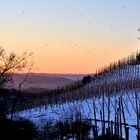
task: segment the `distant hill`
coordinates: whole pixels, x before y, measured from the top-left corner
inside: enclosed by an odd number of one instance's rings
[[[22,90],[28,90],[30,89],[35,90],[48,89],[52,89],[63,86],[69,84],[70,84],[74,81],[78,79],[82,79],[84,75],[80,74],[46,74],[42,73],[44,74],[38,73],[30,73],[28,76],[27,80],[23,83],[22,88]],[[19,83],[20,83],[25,79],[26,75],[27,74],[16,74],[13,79],[13,87],[17,89],[19,85]]]

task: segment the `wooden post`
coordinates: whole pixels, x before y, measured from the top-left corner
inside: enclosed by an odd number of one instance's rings
[[[95,132],[96,130],[95,134],[96,132],[96,137],[98,137],[97,122],[96,117],[96,107],[94,99],[93,101],[94,113],[95,126]]]
[[[60,134],[60,140],[63,140],[63,123],[60,122],[59,126]]]
[[[138,112],[138,139],[140,139],[140,103],[139,101]]]
[[[72,140],[75,140],[75,129],[73,123],[72,124]]]
[[[127,131],[126,122],[124,110],[122,99],[122,96],[121,99],[121,105],[123,118],[125,131],[125,139],[127,136]],[[127,140],[127,139],[126,138],[126,140]]]
[[[104,128],[103,122],[102,111],[100,110],[101,123],[102,127],[102,136],[103,134],[103,130],[104,132],[103,126]]]
[[[116,135],[119,136],[119,118],[118,109],[117,107],[117,112],[116,125]]]
[[[108,93],[108,127],[109,131],[108,129],[110,135],[110,95]]]
[[[97,140],[98,138],[96,133],[96,129],[94,125],[92,127],[93,132],[93,136],[94,140]]]
[[[136,110],[137,122],[137,132],[138,130],[137,135],[137,139],[139,140],[140,133],[139,128],[139,110],[138,101],[137,97],[138,99],[137,94],[135,90],[135,94],[136,106]]]
[[[120,120],[119,121],[120,125],[119,123],[120,127],[120,136],[122,139],[122,121],[121,116],[122,118],[121,113],[122,115],[121,102],[121,98],[119,98],[119,118]]]
[[[111,125],[110,134],[112,138],[113,135],[113,121],[111,119]]]
[[[109,137],[110,137],[110,128],[106,128],[106,136]]]
[[[102,102],[102,108],[103,114],[102,112],[103,122],[103,127],[102,125],[103,129],[102,127],[102,134],[104,138],[105,132],[105,112],[104,108],[105,110],[104,104],[105,106],[105,102],[104,95],[105,97],[104,92],[103,90],[103,95],[102,99],[103,97]]]
[[[126,127],[126,140],[129,140],[129,127]]]
[[[114,134],[116,137],[117,133],[117,99],[115,99],[115,117],[114,130]]]

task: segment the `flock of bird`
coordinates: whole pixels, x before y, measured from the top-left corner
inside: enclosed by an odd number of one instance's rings
[[[83,43],[79,44],[78,42],[78,44],[75,42],[71,40],[67,41],[63,40],[60,40],[58,46],[61,47],[70,47],[74,49],[75,48],[79,49],[83,49],[83,53],[87,52],[88,51],[95,50],[98,48],[94,46],[93,46],[89,48],[88,46],[87,48],[88,44],[89,43]],[[97,27],[93,27],[96,28],[95,32],[101,32],[105,35],[104,36],[107,34],[107,30],[110,28],[111,29],[113,27],[111,23],[110,25],[107,26],[102,28],[103,27],[99,27],[99,24]],[[97,36],[91,36],[93,35],[89,36],[87,40],[91,41],[89,40],[91,40],[97,43],[96,44],[97,47],[100,41],[98,41]],[[45,48],[49,47],[49,43],[44,43],[41,48]],[[137,30],[138,34],[139,34],[137,38],[138,39],[140,40],[140,26]],[[108,41],[107,40],[103,40],[105,41],[101,42],[102,44],[107,45],[108,43]],[[92,21],[90,20],[91,21],[87,21],[87,25],[91,26],[92,25]],[[22,16],[26,13],[24,11],[21,11],[20,16]],[[79,15],[82,17],[86,16],[85,15],[85,13],[83,12]],[[126,5],[123,5],[119,8],[124,9],[126,8]]]

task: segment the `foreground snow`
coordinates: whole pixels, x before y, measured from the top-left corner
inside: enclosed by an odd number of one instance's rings
[[[94,119],[93,111],[93,99],[87,99],[87,100],[71,102],[72,103],[66,103],[61,105],[45,106],[40,107],[23,111],[22,111],[18,113],[14,114],[15,118],[19,118],[20,117],[28,119],[34,122],[37,126],[41,128],[47,121],[47,120],[51,120],[55,123],[58,120],[70,119],[75,113],[75,112],[80,111],[83,115],[85,117],[90,119]],[[126,121],[129,125],[135,125],[137,124],[137,120],[135,111],[135,107],[133,106],[134,104],[135,106],[135,96],[132,91],[131,94],[125,93],[122,97],[124,101],[124,106]],[[96,111],[97,119],[100,119],[100,112],[102,104],[102,99],[96,98],[94,101],[95,101],[96,107]],[[121,94],[119,95],[111,97],[111,111],[110,120],[114,120],[114,116],[115,112],[114,113],[115,99],[117,99]],[[136,137],[137,131],[134,127],[130,127],[130,140],[136,140]],[[105,115],[107,121],[107,105],[105,105]],[[138,97],[140,94],[140,93],[138,93]],[[106,104],[107,102],[107,97],[106,99]],[[131,103],[130,101],[131,98]],[[132,106],[132,102],[133,104]],[[124,136],[124,133],[123,134]]]

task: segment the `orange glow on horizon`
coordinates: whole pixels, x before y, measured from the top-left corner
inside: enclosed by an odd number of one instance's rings
[[[114,61],[116,61],[121,58],[125,57],[138,49],[139,43],[135,44],[132,42],[119,42],[111,41],[107,44],[105,44],[102,40],[97,43],[94,41],[88,41],[86,40],[81,42],[81,40],[79,41],[59,40],[47,40],[42,43],[41,39],[36,40],[32,39],[29,40],[13,38],[12,39],[8,41],[8,40],[3,43],[3,46],[6,46],[6,50],[9,51],[14,51],[18,54],[20,54],[27,49],[34,52],[33,58],[34,64],[34,68],[33,72],[38,73],[58,73],[79,74],[86,74],[93,73],[98,69]],[[137,46],[133,49],[132,46]],[[20,47],[24,48],[26,49],[20,49]],[[16,47],[15,46],[21,46],[19,47],[14,48]],[[31,47],[26,47],[26,46],[30,46]],[[128,47],[123,47],[123,46],[127,46]],[[8,47],[11,46],[10,48]]]
[[[98,69],[110,63],[118,60],[127,56],[132,52],[136,52],[139,48],[140,42],[137,38],[140,38],[139,23],[139,13],[140,9],[139,7],[140,1],[133,2],[133,5],[131,1],[112,1],[106,2],[105,0],[99,1],[98,0],[94,1],[88,0],[84,1],[74,1],[76,0],[64,1],[40,0],[36,1],[32,0],[26,1],[11,1],[9,0],[5,1],[0,1],[0,15],[1,19],[0,26],[0,46],[6,49],[7,53],[13,51],[20,55],[26,50],[34,52],[33,58],[34,64],[34,68],[33,72],[40,73],[94,73]]]

